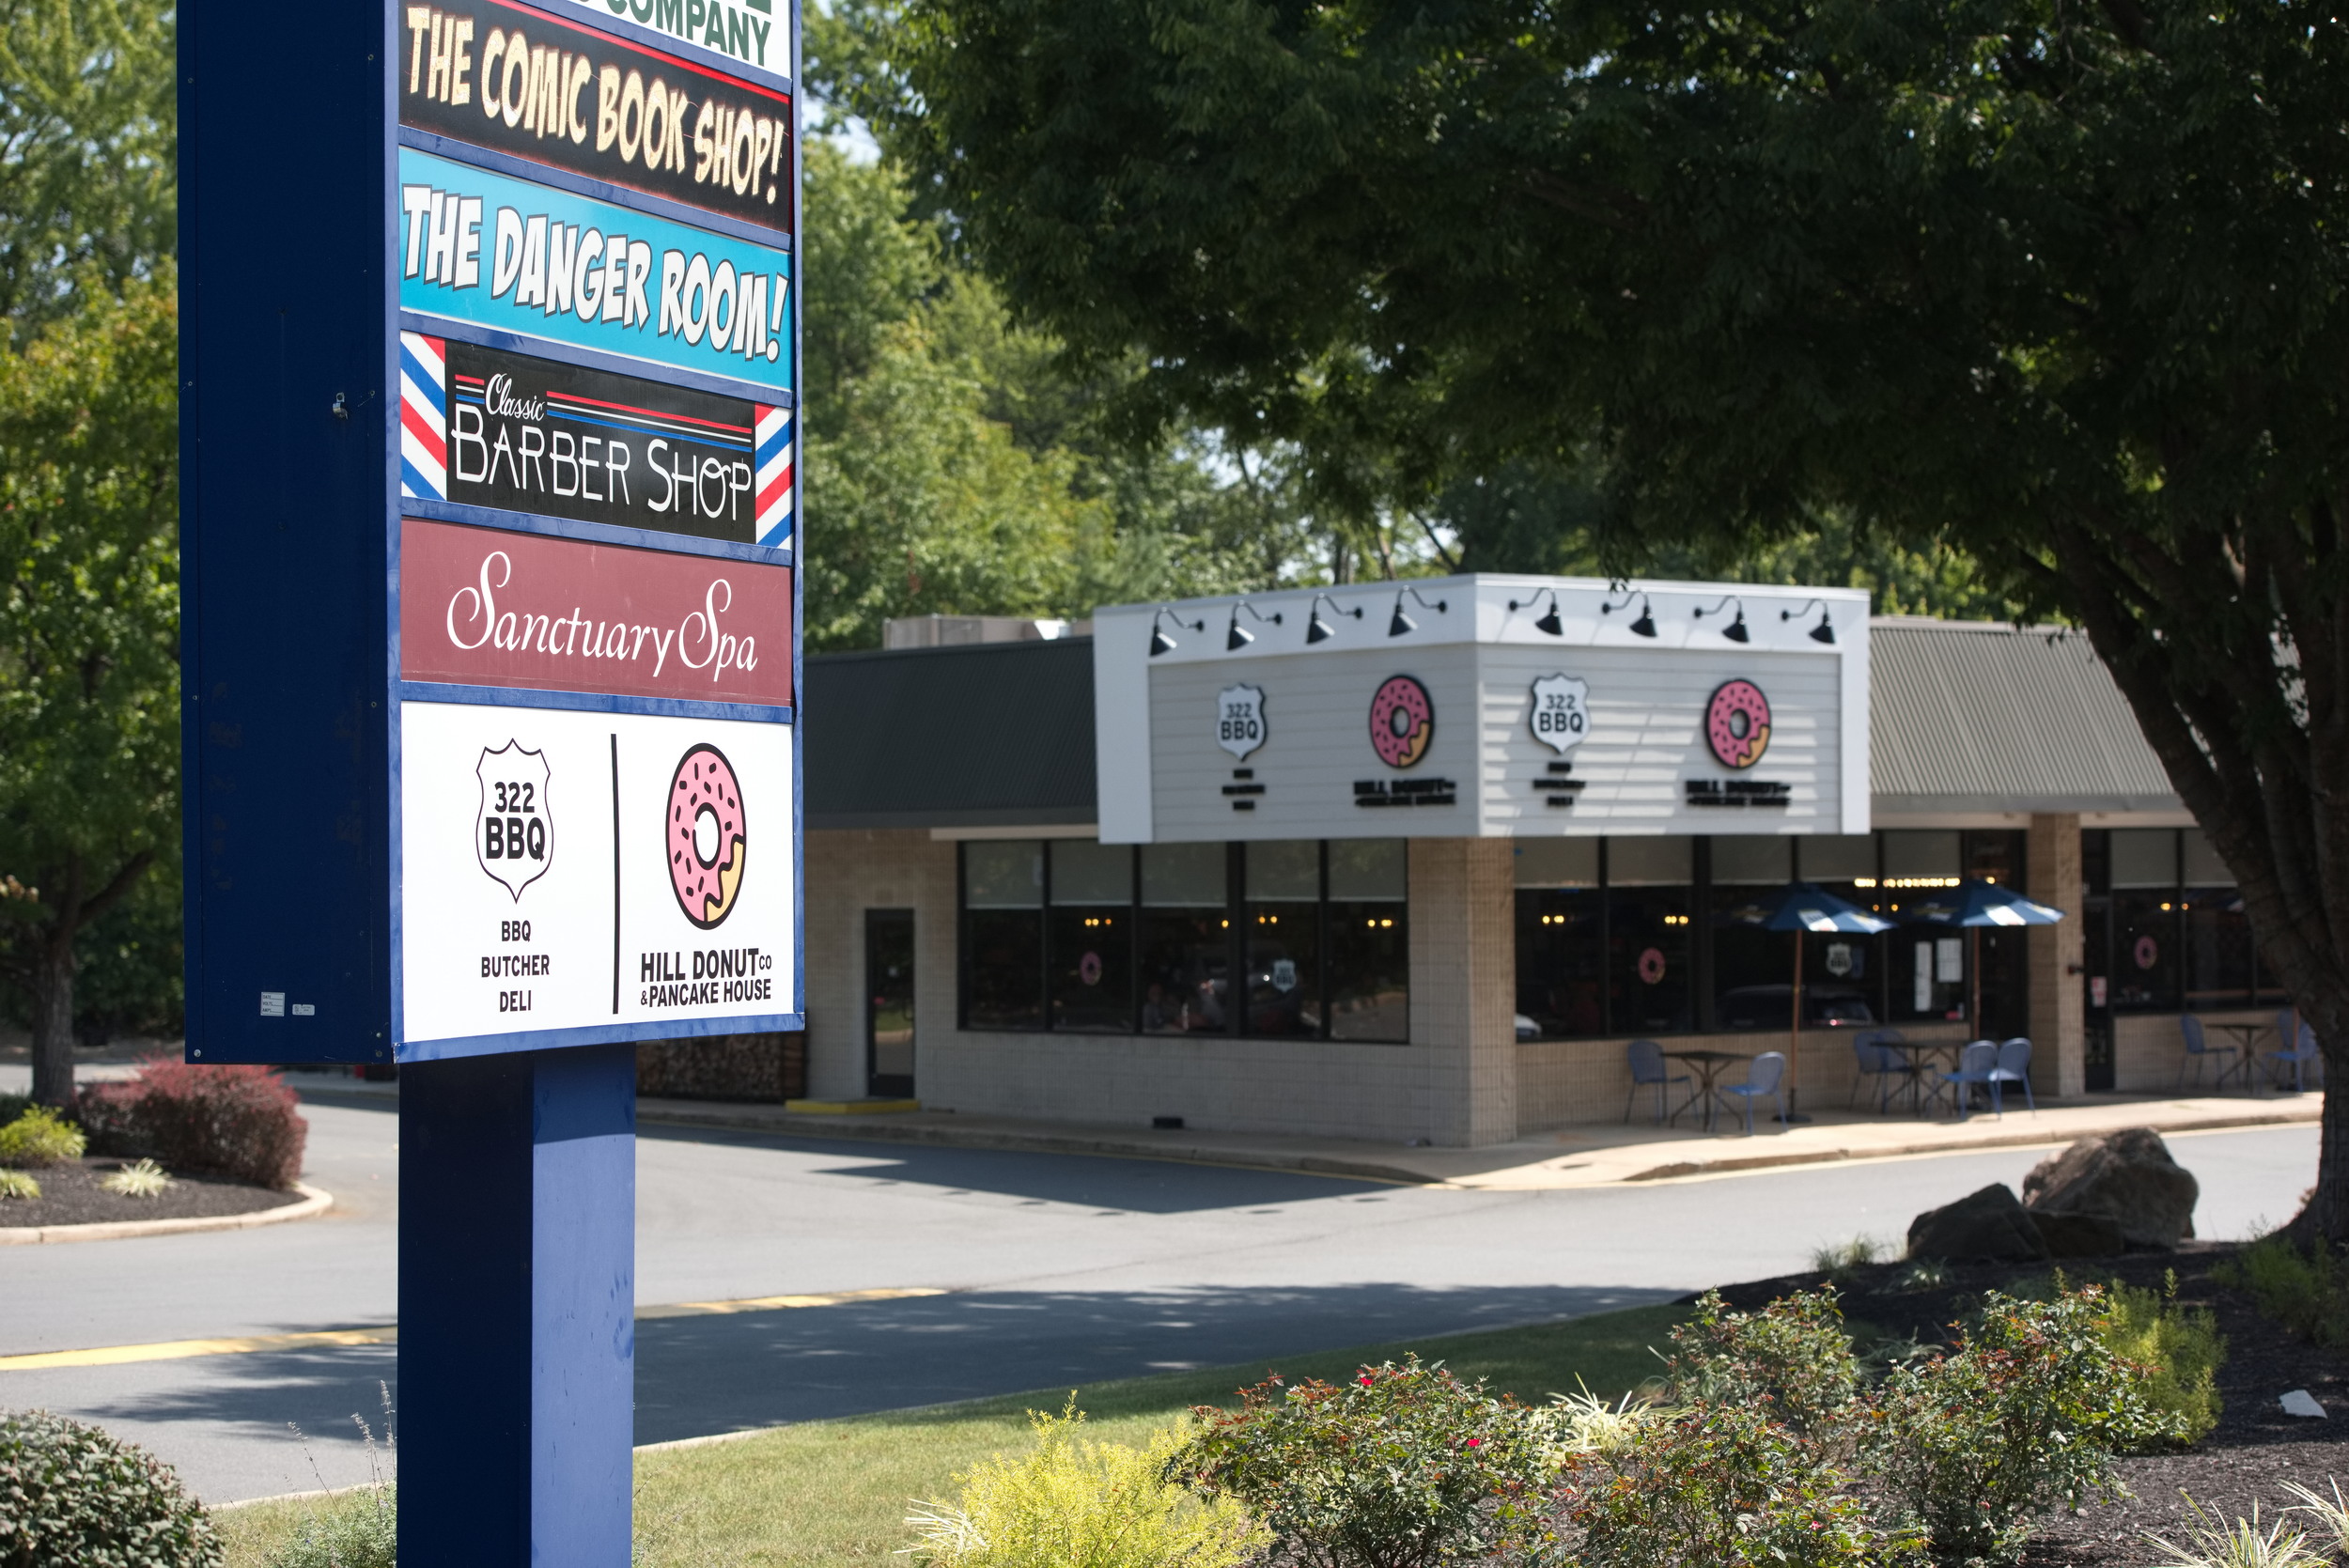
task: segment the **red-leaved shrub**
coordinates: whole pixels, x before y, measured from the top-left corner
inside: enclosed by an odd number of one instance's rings
[[[271,1069],[257,1065],[192,1065],[167,1058],[152,1058],[129,1080],[86,1085],[77,1096],[76,1116],[90,1136],[93,1152],[129,1157],[151,1157],[174,1172],[209,1172],[282,1189],[292,1187],[300,1172],[307,1128],[295,1095]]]

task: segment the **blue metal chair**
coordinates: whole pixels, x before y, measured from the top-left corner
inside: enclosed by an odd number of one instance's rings
[[[2319,1052],[2312,1027],[2304,1021],[2298,1023],[2295,1040],[2294,1025],[2296,1015],[2290,1009],[2278,1013],[2277,1030],[2279,1041],[2293,1041],[2292,1048],[2272,1053],[2266,1060],[2273,1086],[2279,1090],[2282,1086],[2282,1068],[2287,1063],[2292,1066],[2294,1093],[2305,1093],[2305,1064],[2319,1059]]]
[[[1753,1104],[1758,1097],[1767,1096],[1773,1099],[1782,1125],[1786,1114],[1782,1090],[1786,1059],[1783,1053],[1772,1051],[1760,1054],[1750,1063],[1746,1083],[1721,1087],[1717,1092],[1721,1097],[1736,1096],[1742,1104],[1746,1135],[1753,1135]]]
[[[2002,1088],[2008,1084],[2019,1084],[2026,1096],[2027,1106],[2035,1115],[2035,1100],[2030,1079],[2030,1067],[2032,1050],[2031,1041],[2025,1037],[2016,1037],[2008,1040],[1998,1047],[1989,1082],[1994,1111],[2002,1117]]]
[[[1976,1040],[1963,1047],[1956,1071],[1939,1075],[1953,1095],[1958,1120],[1967,1120],[1969,1113],[1971,1090],[1978,1085],[1992,1089],[1996,1105],[1996,1073],[1999,1047],[1990,1040]]]
[[[1633,1103],[1642,1086],[1654,1084],[1657,1103],[1656,1119],[1659,1125],[1667,1121],[1666,1107],[1670,1085],[1691,1083],[1690,1075],[1670,1073],[1659,1044],[1651,1040],[1638,1039],[1627,1043],[1626,1051],[1631,1076],[1631,1088],[1627,1097],[1624,1120],[1627,1125]],[[1673,1121],[1684,1107],[1673,1109],[1670,1115]]]
[[[1879,1077],[1879,1113],[1888,1109],[1894,1076],[1914,1080],[1918,1069],[1906,1052],[1893,1048],[1906,1038],[1898,1030],[1867,1030],[1854,1039],[1857,1068],[1851,1094],[1847,1098],[1847,1108],[1855,1103],[1864,1078],[1872,1075]]]
[[[2185,1086],[2186,1065],[2190,1062],[2194,1068],[2196,1088],[2201,1088],[2204,1059],[2213,1057],[2228,1059],[2216,1077],[2212,1087],[2222,1090],[2229,1075],[2248,1067],[2247,1063],[2232,1060],[2239,1054],[2235,1046],[2213,1046],[2207,1042],[2202,1020],[2191,1014],[2182,1014],[2179,1020],[2185,1046],[2185,1055],[2181,1061],[2177,1088],[2182,1092]]]

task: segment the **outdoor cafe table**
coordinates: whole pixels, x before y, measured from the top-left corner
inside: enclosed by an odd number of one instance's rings
[[[1953,1071],[1967,1041],[1953,1039],[1933,1039],[1918,1041],[1889,1041],[1883,1043],[1890,1048],[1901,1051],[1910,1059],[1912,1086],[1912,1106],[1914,1113],[1922,1115],[1927,1102],[1926,1082],[1928,1075],[1935,1074],[1940,1061],[1946,1060]],[[1937,1076],[1934,1097],[1937,1098],[1949,1086],[1940,1084]]]
[[[1688,1063],[1694,1070],[1698,1085],[1690,1098],[1703,1098],[1705,1110],[1704,1126],[1708,1133],[1714,1130],[1717,1101],[1715,1087],[1721,1071],[1732,1062],[1751,1061],[1751,1054],[1705,1048],[1666,1051],[1662,1054],[1669,1059]]]
[[[2261,1035],[2269,1032],[2273,1026],[2265,1022],[2216,1021],[2205,1019],[2204,1029],[2225,1032],[2235,1039],[2239,1047],[2238,1065],[2247,1090],[2256,1093],[2255,1070],[2257,1063],[2256,1043]],[[2279,1049],[2289,1048],[2279,1042]]]

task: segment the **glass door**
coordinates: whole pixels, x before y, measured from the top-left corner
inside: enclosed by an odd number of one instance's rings
[[[914,1092],[914,915],[910,909],[867,909],[865,916],[866,1022],[868,1094],[882,1097],[910,1097]]]

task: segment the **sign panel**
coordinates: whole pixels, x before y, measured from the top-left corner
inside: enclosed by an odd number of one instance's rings
[[[413,681],[790,706],[794,689],[791,568],[407,519],[402,527],[401,678]]]
[[[412,333],[401,334],[402,495],[773,547],[791,543],[792,413],[783,408]]]
[[[397,270],[401,308],[677,369],[782,386],[791,382],[790,254],[403,147],[399,150]]]
[[[792,105],[788,95],[511,0],[444,0],[399,8],[399,123],[769,227],[788,228]]]
[[[552,10],[590,19],[625,19],[719,54],[780,75],[792,70],[786,26],[779,24],[773,0],[548,0]]]
[[[515,1033],[796,1013],[792,728],[778,724],[409,701],[402,705],[400,826],[403,904],[431,918],[407,922],[399,973],[404,1035],[412,1060],[445,1054],[448,1043]]]

